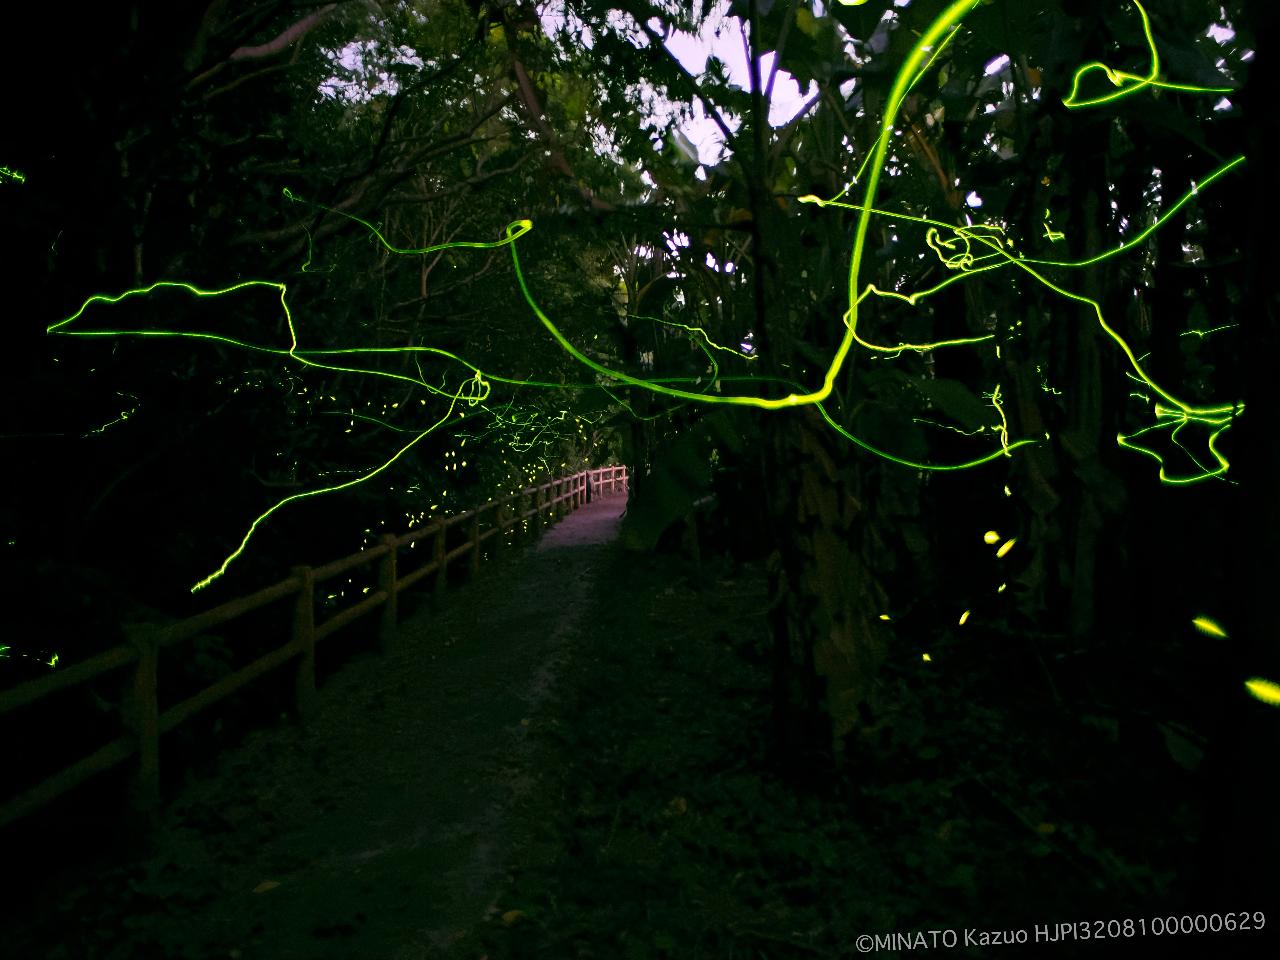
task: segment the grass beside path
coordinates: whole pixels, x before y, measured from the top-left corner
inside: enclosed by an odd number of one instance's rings
[[[525,800],[519,817],[527,832],[507,885],[483,925],[451,948],[450,960],[778,960],[857,956],[860,936],[951,929],[960,940],[948,957],[1096,957],[1132,954],[1132,942],[1035,945],[1033,925],[1127,916],[1168,903],[1172,876],[1154,867],[1184,839],[1167,835],[1147,856],[1151,836],[1139,829],[1115,844],[1103,833],[1106,818],[1079,802],[1135,774],[1123,756],[1081,733],[1076,721],[1037,692],[1012,690],[1000,673],[1006,662],[993,655],[965,660],[947,638],[936,640],[935,661],[958,663],[954,672],[931,672],[904,637],[884,676],[898,688],[901,709],[830,796],[800,796],[769,774],[764,755],[769,706],[765,583],[759,572],[725,580],[710,573],[675,584],[670,562],[618,552],[595,595],[597,608],[564,682],[557,716],[536,730],[559,767],[548,788]],[[965,935],[1022,930],[1033,940],[1026,946],[965,947]],[[1168,833],[1168,823],[1147,810],[1151,834]],[[880,958],[914,954],[874,950]]]

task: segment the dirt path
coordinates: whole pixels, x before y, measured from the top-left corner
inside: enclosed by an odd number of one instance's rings
[[[124,888],[104,919],[117,909],[120,928],[101,949],[90,932],[63,928],[65,956],[223,958],[275,960],[414,960],[438,955],[486,914],[498,893],[512,840],[508,822],[511,806],[539,785],[539,759],[527,733],[540,722],[560,669],[587,621],[597,570],[617,531],[624,497],[599,499],[560,523],[517,560],[500,560],[483,568],[476,581],[449,594],[442,612],[417,615],[403,623],[401,648],[389,657],[358,658],[322,687],[315,719],[305,729],[291,723],[256,735],[224,757],[216,780],[195,784],[165,811],[152,860],[117,878],[101,877],[103,885]]]

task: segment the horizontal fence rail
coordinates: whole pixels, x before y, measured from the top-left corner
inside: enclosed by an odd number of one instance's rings
[[[120,710],[126,725],[124,734],[0,805],[0,828],[41,808],[94,776],[137,756],[130,799],[134,812],[149,817],[159,807],[159,737],[265,674],[295,659],[294,706],[300,718],[310,715],[315,703],[316,643],[380,607],[379,640],[384,652],[394,648],[398,625],[398,596],[428,576],[437,595],[446,588],[449,564],[465,557],[472,575],[480,568],[481,546],[495,536],[500,544],[509,529],[517,542],[526,530],[531,536],[601,495],[628,492],[629,479],[626,466],[587,470],[515,492],[449,518],[436,520],[401,535],[384,534],[378,544],[318,567],[299,566],[279,582],[176,623],[125,627],[130,641],[55,673],[0,692],[0,717],[54,693],[77,687],[119,668],[132,665],[135,672]],[[162,712],[158,705],[158,653],[289,596],[294,598],[290,640]],[[340,575],[376,562],[377,586],[366,597],[317,623],[315,586]],[[399,570],[400,549],[423,540],[431,541],[431,559],[413,571]],[[446,551],[448,531],[465,524],[466,540]]]

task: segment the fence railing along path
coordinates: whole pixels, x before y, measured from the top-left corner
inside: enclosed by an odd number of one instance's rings
[[[480,568],[482,544],[513,529],[516,540],[526,531],[530,537],[589,502],[597,494],[628,490],[627,468],[619,466],[584,471],[515,492],[452,517],[436,520],[401,535],[386,534],[376,545],[318,567],[295,567],[287,578],[254,593],[224,603],[208,611],[168,625],[130,628],[130,641],[51,675],[0,691],[0,717],[52,694],[85,684],[110,671],[132,665],[133,677],[121,714],[127,718],[124,734],[0,805],[0,827],[38,810],[97,774],[113,768],[137,755],[137,766],[132,780],[130,802],[135,812],[148,817],[158,808],[160,789],[160,736],[278,667],[295,660],[294,707],[305,718],[315,706],[316,643],[380,607],[379,640],[384,652],[394,647],[398,626],[398,596],[429,576],[437,594],[446,588],[449,564],[466,557],[472,574]],[[190,641],[210,629],[292,596],[294,602],[289,641],[161,712],[158,706],[158,657],[160,650]],[[375,561],[378,565],[376,590],[322,622],[316,623],[316,586]],[[432,558],[420,568],[403,574],[398,567],[400,548],[426,539],[432,542]],[[468,523],[467,540],[446,551],[449,530]]]

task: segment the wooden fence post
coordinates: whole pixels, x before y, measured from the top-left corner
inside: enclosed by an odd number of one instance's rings
[[[130,799],[133,812],[141,819],[143,828],[148,828],[154,821],[159,801],[159,737],[157,684],[158,662],[158,636],[155,628],[148,625],[132,625],[126,628],[126,636],[138,651],[139,657],[134,673],[129,699],[128,718],[129,728],[138,740],[138,763],[133,780]]]
[[[298,661],[295,673],[295,708],[298,718],[304,722],[314,712],[316,697],[315,666],[315,621],[314,574],[310,566],[295,566],[291,572],[301,580],[295,602],[292,629],[292,640],[298,652]]]
[[[434,593],[437,599],[441,597],[447,585],[447,571],[445,555],[446,535],[447,530],[443,523],[440,523],[434,542],[434,560],[436,564],[436,569],[434,587]]]
[[[388,549],[379,566],[378,588],[386,594],[382,609],[379,639],[383,655],[393,652],[396,645],[398,629],[397,556],[399,544],[398,538],[392,534],[384,534],[381,538],[381,543]]]

